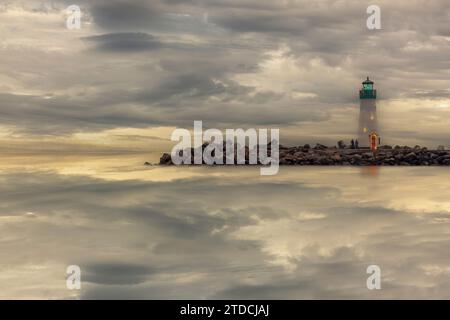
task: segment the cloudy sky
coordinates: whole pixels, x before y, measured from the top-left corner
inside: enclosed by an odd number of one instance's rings
[[[51,152],[119,152],[167,149],[170,133],[175,127],[192,128],[194,120],[203,120],[205,127],[229,128],[246,127],[279,127],[283,144],[322,142],[332,144],[342,138],[349,139],[355,137],[359,105],[358,90],[366,76],[371,76],[379,92],[379,114],[384,142],[393,144],[450,145],[450,61],[450,8],[447,0],[376,1],[381,9],[382,30],[370,30],[366,27],[367,7],[373,2],[356,0],[327,1],[295,0],[274,1],[262,0],[128,0],[72,0],[38,1],[3,0],[0,4],[0,142],[6,152],[30,151]],[[78,4],[82,11],[81,30],[66,29],[67,5]]]

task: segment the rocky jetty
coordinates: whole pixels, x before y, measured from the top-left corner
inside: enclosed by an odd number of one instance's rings
[[[450,166],[450,151],[440,147],[435,150],[430,150],[426,148],[418,146],[413,147],[403,146],[397,146],[393,147],[388,145],[381,146],[375,153],[368,149],[362,148],[356,149],[348,148],[341,142],[338,147],[328,147],[321,144],[317,144],[313,147],[307,144],[302,146],[293,147],[279,146],[279,165],[322,165],[326,166],[331,165],[366,166],[374,165],[385,166]],[[166,153],[161,156],[159,164],[163,165],[172,165],[171,155]],[[249,152],[247,147],[245,152],[247,161]],[[194,151],[192,148],[190,151],[193,156]]]

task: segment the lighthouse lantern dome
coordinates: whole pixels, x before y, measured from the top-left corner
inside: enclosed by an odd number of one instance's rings
[[[360,91],[360,99],[376,99],[376,91],[374,88],[374,82],[367,77],[367,79],[363,82],[362,83],[363,86],[361,90]]]
[[[369,79],[369,77],[367,77],[367,81],[366,79],[362,84],[363,84],[363,89],[366,90],[373,90],[373,86],[374,82]]]

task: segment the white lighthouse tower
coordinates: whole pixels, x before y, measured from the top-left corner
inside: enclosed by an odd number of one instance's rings
[[[377,93],[373,85],[375,83],[368,78],[362,83],[363,87],[360,91],[360,109],[358,138],[359,146],[362,147],[368,147],[370,143],[369,135],[374,134],[379,136],[377,119],[376,100]]]

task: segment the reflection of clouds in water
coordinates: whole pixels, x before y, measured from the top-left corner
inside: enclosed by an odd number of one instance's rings
[[[218,168],[213,170],[197,168],[206,173],[203,177],[166,181],[122,180],[105,180],[79,176],[66,176],[49,173],[5,173],[0,176],[0,282],[10,290],[1,292],[1,297],[70,297],[77,293],[65,289],[64,274],[66,265],[77,264],[83,268],[81,298],[391,298],[449,297],[450,237],[447,232],[449,225],[448,189],[449,173],[438,168],[417,169],[409,168],[382,169],[376,180],[361,176],[357,168],[283,168],[279,175],[270,180],[251,174],[245,169],[235,170],[233,175],[226,174],[231,170]],[[368,291],[365,286],[366,266],[377,263],[382,269],[382,291]]]

